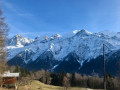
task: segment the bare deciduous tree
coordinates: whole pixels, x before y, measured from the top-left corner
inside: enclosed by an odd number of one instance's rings
[[[66,76],[64,76],[63,80],[64,90],[65,90],[69,89],[67,88],[70,87],[70,79]]]
[[[2,15],[2,10],[0,6],[0,84],[2,81],[2,77],[1,77],[4,72],[6,69],[7,64],[6,63],[7,58],[6,51],[6,47],[5,49],[6,43],[7,33],[9,29],[8,26],[4,20],[5,19]]]

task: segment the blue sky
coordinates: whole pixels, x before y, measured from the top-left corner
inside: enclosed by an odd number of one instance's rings
[[[51,34],[58,33],[63,34],[67,32],[70,32],[74,30],[78,30],[85,29],[91,32],[97,32],[105,30],[118,31],[120,31],[120,0],[1,0],[2,6],[4,13],[5,18],[6,16],[6,21],[9,25],[11,29],[10,30],[10,35],[19,34],[23,34],[24,36],[33,37],[34,37],[41,34]]]

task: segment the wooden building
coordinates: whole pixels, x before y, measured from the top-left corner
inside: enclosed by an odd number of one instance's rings
[[[5,74],[0,75],[2,78],[2,82],[0,83],[2,86],[5,85],[15,85],[16,87],[16,81],[18,80],[19,74],[20,73],[11,73],[8,71],[4,73]]]

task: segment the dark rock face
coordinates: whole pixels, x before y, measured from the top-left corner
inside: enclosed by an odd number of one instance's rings
[[[87,62],[88,61],[84,62],[83,66],[80,68],[80,70],[78,70],[78,72],[82,73],[82,74],[86,74],[89,75],[93,73],[96,73],[100,75],[103,75],[103,73],[104,71],[103,71],[104,69],[103,69],[103,56],[98,56],[97,58],[90,60],[90,62]],[[120,62],[120,50],[119,50],[111,55],[111,53],[108,54],[106,55],[106,72],[107,74],[110,74],[114,76],[117,75],[117,73],[120,67],[118,67],[118,64]],[[107,56],[109,56],[108,58]],[[110,54],[110,57],[109,54]]]
[[[76,71],[80,66],[79,62],[77,60],[79,59],[77,55],[73,53],[70,53],[69,55],[65,57],[63,61],[59,64],[60,65],[56,67],[54,71],[57,72],[62,72],[63,71],[71,73]]]
[[[119,68],[118,64],[120,61],[120,50],[118,50],[118,51],[114,53],[107,59],[106,63],[106,67],[107,73],[111,74],[112,75],[117,75],[118,74],[118,70],[120,70],[120,66]]]
[[[29,70],[38,70],[43,69],[48,70],[52,68],[52,67],[58,63],[60,63],[56,60],[55,60],[53,55],[51,51],[46,51],[48,52],[45,52],[39,56],[36,60],[28,64],[27,67]]]
[[[83,74],[91,75],[92,73],[96,73],[100,75],[103,75],[103,56],[100,56],[95,59],[90,60],[89,62],[87,61],[85,61],[83,65],[78,71],[79,72]]]
[[[18,55],[16,56],[10,60],[9,59],[8,64],[12,66],[13,65],[18,65],[22,67],[25,67],[26,65],[24,61],[21,57],[22,56]]]

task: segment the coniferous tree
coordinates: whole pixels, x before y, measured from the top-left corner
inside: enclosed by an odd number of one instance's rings
[[[15,68],[14,72],[19,72],[20,74],[21,70],[20,66],[18,66],[18,64]]]
[[[59,85],[62,86],[63,86],[63,79],[66,74],[64,71],[60,73],[58,79]]]
[[[75,73],[73,73],[71,79],[71,86],[76,86],[75,77]]]
[[[54,85],[58,86],[59,85],[58,82],[59,81],[58,78],[58,74],[56,73],[52,73],[51,76],[51,84]]]

